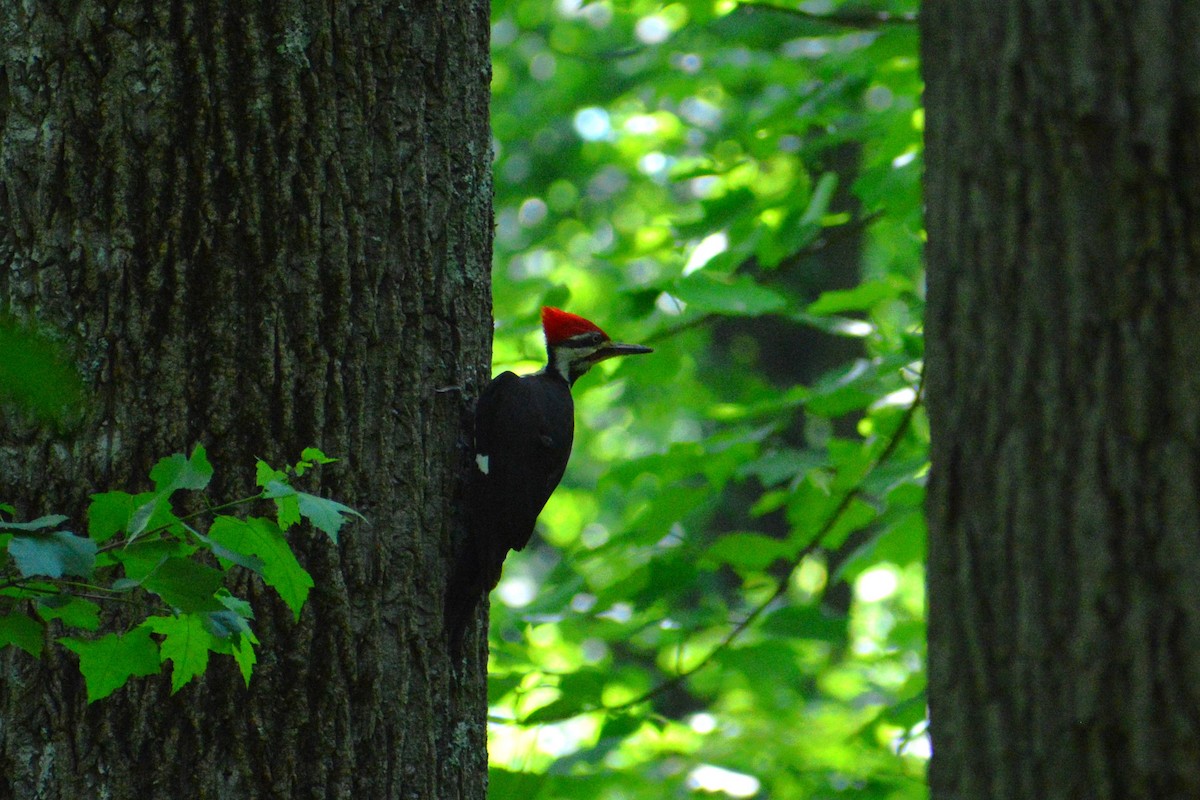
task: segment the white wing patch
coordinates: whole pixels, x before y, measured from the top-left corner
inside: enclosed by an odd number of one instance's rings
[[[481,473],[485,475],[489,475],[489,456],[484,454],[477,454],[475,458],[477,466]]]

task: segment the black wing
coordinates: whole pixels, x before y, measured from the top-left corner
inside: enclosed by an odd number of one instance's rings
[[[489,543],[502,560],[508,550],[523,550],[531,537],[538,515],[563,476],[571,451],[573,435],[573,404],[568,385],[556,376],[543,373],[521,377],[507,371],[496,378],[485,390],[477,406],[475,442],[478,465],[487,466],[475,475],[478,491],[474,492],[479,536]]]
[[[531,537],[539,514],[563,476],[571,450],[573,435],[573,403],[567,383],[549,372],[524,377],[506,371],[489,383],[477,402],[475,422],[475,468],[467,485],[468,537],[447,588],[446,608],[447,628],[457,650],[464,629],[479,600],[497,584],[508,551],[524,549]]]

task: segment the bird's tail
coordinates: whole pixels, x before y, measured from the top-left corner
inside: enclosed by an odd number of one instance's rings
[[[477,611],[482,601],[498,582],[502,563],[495,560],[488,551],[480,552],[474,542],[468,541],[461,552],[448,580],[444,602],[444,615],[446,635],[453,654],[461,654],[463,641],[467,628],[477,616]]]
[[[471,552],[462,552],[458,560],[447,584],[444,602],[444,617],[447,639],[452,652],[457,655],[461,654],[464,634],[467,626],[476,615],[476,611],[483,596],[483,584],[478,566],[478,559],[471,558]]]

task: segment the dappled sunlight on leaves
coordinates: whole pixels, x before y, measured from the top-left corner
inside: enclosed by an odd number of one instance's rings
[[[504,570],[538,588],[527,604],[492,603],[491,750],[493,796],[663,798],[709,791],[727,796],[924,798],[923,504],[928,431],[919,398],[922,351],[921,85],[916,58],[915,2],[825,3],[808,12],[726,2],[502,2],[494,5],[496,181],[495,370],[533,371],[544,356],[536,317],[541,304],[556,304],[595,320],[616,339],[652,345],[653,356],[593,371],[575,386],[577,438],[567,475],[539,522],[542,534]]]

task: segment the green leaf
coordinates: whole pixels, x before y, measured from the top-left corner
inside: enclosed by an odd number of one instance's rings
[[[302,450],[301,457],[302,460],[324,465],[325,464],[335,463],[338,459],[326,456],[320,449],[313,447],[309,447]]]
[[[277,521],[279,526],[285,530],[300,522],[302,518],[299,503],[299,497],[295,494],[274,498],[277,510]]]
[[[781,448],[769,451],[752,460],[744,461],[738,465],[737,473],[739,477],[756,476],[765,487],[772,487],[791,481],[813,469],[825,466],[826,460],[820,453],[805,449]]]
[[[527,798],[534,800],[542,795],[542,791],[548,780],[547,774],[511,770],[489,765],[488,772],[488,794],[493,797],[500,798]],[[583,796],[581,795],[556,795],[560,796]]]
[[[131,541],[139,536],[147,529],[150,519],[159,507],[162,497],[160,493],[136,508],[130,518],[128,525],[128,534]]]
[[[98,547],[94,541],[65,531],[57,531],[45,536],[14,536],[8,545],[8,551],[22,575],[26,577],[41,575],[59,579],[65,575],[90,577]]]
[[[899,294],[897,288],[889,282],[880,280],[864,282],[851,289],[845,290],[831,290],[822,293],[819,298],[807,307],[806,312],[811,315],[825,316],[853,311],[867,311],[880,302],[894,298]]]
[[[303,450],[301,456],[301,460],[296,463],[293,468],[294,473],[298,476],[302,476],[315,465],[322,465],[336,462],[337,459],[327,457],[322,451],[316,448],[310,447]]]
[[[245,620],[254,618],[249,603],[226,593],[220,593],[217,598],[226,606],[227,610],[206,615],[206,627],[214,637],[210,644],[210,650],[223,654],[232,655],[238,665],[246,685],[248,686],[256,660],[254,646],[260,643]]]
[[[221,639],[229,639],[249,631],[249,625],[243,617],[235,612],[227,609],[220,611],[206,613],[203,617],[205,628],[212,636]]]
[[[840,497],[831,495],[822,481],[827,477],[814,471],[798,484],[787,498],[786,517],[792,528],[790,539],[797,548],[808,546],[819,533],[837,507]]]
[[[283,480],[271,480],[265,485],[263,493],[263,497],[269,499],[298,495],[298,491],[292,487]]]
[[[169,492],[147,492],[134,495],[120,491],[93,494],[87,513],[89,536],[100,544],[107,541],[117,534],[125,531],[132,539],[149,530],[171,529],[179,520],[170,508]]]
[[[14,522],[0,521],[0,530],[35,531],[56,527],[69,518],[64,515],[47,515],[31,521],[25,522]]]
[[[36,620],[24,614],[18,613],[13,613],[5,615],[0,615],[0,648],[13,644],[36,658],[40,658],[44,642],[44,626]]]
[[[247,620],[254,618],[253,610],[249,603],[242,599],[229,594],[227,590],[221,590],[217,596],[218,600],[225,608],[220,611],[211,612],[203,616],[206,628],[215,638],[222,640],[235,639],[239,636],[251,633]]]
[[[58,595],[39,599],[36,608],[37,612],[43,619],[48,621],[56,619],[61,620],[65,625],[91,631],[97,630],[100,626],[99,612],[101,606],[91,601],[83,598],[67,595]]]
[[[882,714],[881,719],[892,725],[904,728],[911,728],[918,724],[926,718],[928,703],[923,694],[916,697],[901,701],[887,709]]]
[[[274,501],[277,509],[277,520],[280,528],[285,531],[302,519],[300,510],[298,492],[283,480],[270,478],[265,485],[263,496]]]
[[[837,23],[836,16],[827,21],[816,14],[801,14],[789,13],[788,7],[772,8],[768,5],[734,6],[731,12],[719,18],[708,27],[717,36],[740,46],[764,50],[773,50],[792,40],[807,37],[830,36],[845,33],[845,28]]]
[[[788,502],[789,493],[787,489],[778,489],[764,492],[749,509],[749,514],[751,518],[760,518],[777,510]]]
[[[758,696],[759,702],[768,707],[778,686],[795,686],[803,677],[796,659],[792,657],[791,642],[782,639],[772,638],[748,644],[733,645],[718,652],[714,659],[722,668],[737,676],[749,690]]]
[[[232,654],[243,677],[245,685],[248,686],[252,675],[253,668],[256,663],[256,653],[253,646],[259,643],[251,631],[247,631],[231,643]]]
[[[832,549],[837,549],[846,540],[848,536],[872,523],[878,515],[875,508],[859,499],[852,499],[846,509],[822,539],[822,546]]]
[[[345,505],[319,496],[301,492],[282,482],[273,480],[269,482],[264,491],[264,497],[276,500],[279,510],[280,526],[286,528],[292,523],[289,507],[285,525],[285,506],[279,501],[290,498],[295,500],[298,513],[309,520],[314,526],[323,531],[336,543],[339,531],[346,521],[346,515],[353,515],[365,519],[360,513]]]
[[[887,516],[890,521],[883,530],[858,549],[837,568],[833,578],[852,582],[859,574],[880,563],[885,562],[902,566],[922,560],[925,556],[926,534],[924,514],[922,509],[913,509]]]
[[[133,498],[136,507],[133,511],[125,529],[131,542],[147,531],[176,530],[180,521],[172,510],[169,498],[172,490],[139,494]]]
[[[185,613],[218,610],[222,607],[214,595],[223,583],[225,573],[190,559],[171,557],[164,561],[142,581],[142,587],[158,595],[171,606]]]
[[[845,640],[847,636],[849,622],[847,616],[834,614],[822,607],[794,606],[782,606],[768,615],[764,620],[761,627],[763,633],[790,639],[818,640],[836,644]]]
[[[193,535],[204,544],[221,560],[223,568],[228,569],[228,564],[235,564],[258,574],[262,574],[264,565],[261,559],[251,555],[247,555],[233,550],[205,535],[192,531]]]
[[[828,209],[838,184],[838,177],[836,173],[826,172],[821,176],[813,190],[809,203],[800,220],[800,225],[813,226],[820,225],[822,218],[828,213]]]
[[[714,564],[727,564],[737,569],[752,570],[763,570],[777,560],[791,556],[795,548],[787,542],[757,533],[728,533],[723,535],[706,550],[703,559]]]
[[[488,704],[498,704],[507,694],[520,686],[525,676],[518,672],[503,675],[499,675],[489,672],[487,678]]]
[[[614,738],[623,739],[630,736],[641,728],[645,720],[643,716],[629,713],[612,713],[607,716],[600,732],[600,739]]]
[[[143,624],[155,633],[165,637],[160,647],[160,658],[163,663],[169,659],[172,663],[171,693],[175,693],[195,677],[202,674],[207,668],[212,636],[206,628],[203,616],[194,614],[182,614],[178,616],[156,616],[148,618]]]
[[[338,540],[338,534],[342,526],[347,520],[347,515],[354,515],[361,519],[365,519],[360,513],[345,505],[329,499],[302,492],[297,492],[299,513],[309,520],[314,526],[326,533],[335,544]]]
[[[89,704],[110,695],[127,682],[130,677],[154,675],[161,671],[159,649],[146,628],[138,627],[123,635],[109,634],[98,639],[89,641],[66,637],[57,640],[80,657],[80,670],[85,680]]]
[[[787,304],[783,296],[771,289],[760,285],[748,276],[723,276],[715,274],[708,270],[700,270],[679,279],[670,292],[693,307],[698,311],[740,316],[757,316],[781,309]]]
[[[914,480],[908,480],[894,486],[887,492],[886,499],[889,508],[898,508],[902,509],[913,508],[923,508],[925,502],[926,490],[923,484]]]
[[[268,464],[260,459],[256,463],[256,485],[264,488],[274,481],[286,483],[287,477],[286,473],[274,469]]]
[[[597,669],[585,668],[562,675],[559,681],[560,696],[548,704],[533,711],[521,720],[522,724],[529,724],[569,717],[586,710],[600,706],[603,690],[608,681],[612,677],[610,673]]]
[[[87,513],[89,536],[98,543],[103,543],[118,533],[126,529],[135,510],[135,499],[133,495],[120,491],[93,494]]]
[[[168,494],[177,489],[201,490],[207,486],[213,474],[213,469],[207,458],[205,448],[197,443],[190,458],[178,453],[160,460],[151,471],[150,475],[158,492]]]
[[[258,557],[263,563],[262,575],[266,583],[273,587],[292,611],[297,621],[310,589],[315,585],[308,572],[301,567],[280,528],[269,520],[258,518],[243,520],[228,516],[218,516],[209,530],[209,537],[222,545],[245,555]]]
[[[716,197],[704,200],[701,204],[704,216],[699,220],[691,223],[680,222],[675,225],[681,236],[703,235],[723,229],[745,215],[748,209],[754,208],[756,204],[756,197],[749,189],[739,188]]]
[[[249,602],[241,598],[229,594],[227,590],[218,591],[218,599],[226,609],[235,613],[244,619],[254,619],[254,615],[252,607]]]
[[[125,577],[138,585],[169,558],[185,558],[193,554],[197,548],[178,541],[168,540],[147,540],[134,541],[123,548],[110,551],[111,557],[123,566]]]
[[[878,368],[865,360],[860,360],[835,373],[826,374],[813,388],[806,407],[810,413],[829,418],[834,418],[865,407],[878,399]]]
[[[519,721],[524,725],[534,725],[544,722],[552,722],[572,717],[594,707],[586,702],[584,698],[571,695],[564,695],[535,710]]]

